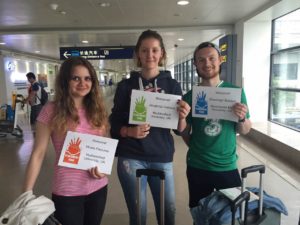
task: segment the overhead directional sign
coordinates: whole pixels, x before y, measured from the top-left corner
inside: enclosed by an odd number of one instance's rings
[[[112,46],[108,47],[60,47],[60,60],[64,60],[70,57],[79,56],[89,60],[98,60],[103,59],[101,60],[120,59],[131,59],[133,58],[134,46],[125,46],[117,47]]]

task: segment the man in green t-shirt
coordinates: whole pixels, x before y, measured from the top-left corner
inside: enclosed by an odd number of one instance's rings
[[[183,139],[189,147],[187,155],[187,175],[189,190],[189,205],[191,208],[197,206],[200,199],[206,197],[216,189],[221,189],[233,187],[242,185],[236,162],[237,161],[236,148],[236,133],[247,134],[251,128],[251,123],[247,105],[246,96],[242,89],[241,102],[235,103],[232,111],[239,119],[238,123],[221,119],[215,120],[192,117],[191,111],[187,119],[187,127],[182,134]],[[235,88],[239,88],[227,82],[220,80],[220,75],[221,57],[219,49],[212,43],[208,42],[203,42],[194,50],[194,62],[198,75],[201,79],[200,86]],[[182,97],[192,107],[192,90]]]

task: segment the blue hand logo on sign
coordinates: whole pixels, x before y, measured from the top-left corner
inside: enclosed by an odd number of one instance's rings
[[[203,90],[200,96],[200,93],[197,94],[195,108],[195,114],[206,115],[208,114],[208,105],[206,99],[205,101],[206,95]]]

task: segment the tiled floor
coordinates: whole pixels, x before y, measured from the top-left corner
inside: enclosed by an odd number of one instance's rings
[[[300,177],[299,173],[262,150],[261,148],[242,137],[238,137],[239,168],[260,163],[266,164],[267,167],[264,185],[267,192],[280,198],[288,208],[289,216],[282,216],[282,225],[297,225],[299,220],[300,198]],[[4,211],[9,204],[20,194],[24,175],[24,171],[29,158],[33,142],[31,132],[27,125],[27,120],[25,116],[19,116],[19,123],[24,130],[24,136],[23,140],[10,136],[4,138],[0,138],[0,183],[0,213]],[[192,220],[187,206],[188,200],[188,195],[187,184],[185,174],[185,157],[187,148],[179,137],[175,137],[176,150],[174,162],[174,173],[175,179],[177,207],[176,216],[176,223],[179,225],[192,224]],[[113,225],[128,224],[128,218],[126,206],[117,176],[115,166],[110,177],[108,200],[102,225]],[[50,186],[52,173],[51,170],[53,163],[53,150],[51,145],[44,161],[43,167],[34,191],[36,195],[50,195]],[[149,196],[149,216],[148,224],[155,224],[154,210],[152,201]],[[256,176],[249,175],[248,186],[256,186]],[[110,111],[112,101],[112,97],[107,97],[107,104]]]

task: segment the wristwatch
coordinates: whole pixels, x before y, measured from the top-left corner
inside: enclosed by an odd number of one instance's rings
[[[245,116],[243,119],[239,119],[238,122],[241,123],[245,122],[245,118],[246,120]]]

